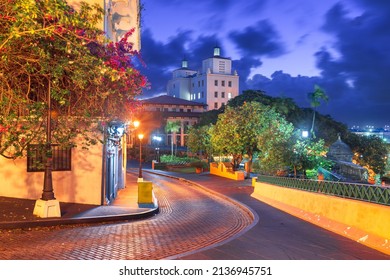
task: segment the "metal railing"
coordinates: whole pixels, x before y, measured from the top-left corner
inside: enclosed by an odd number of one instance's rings
[[[345,198],[358,200],[390,206],[390,188],[377,185],[360,184],[343,182],[325,181],[303,179],[258,175],[257,181],[284,187],[319,193]]]
[[[27,172],[40,172],[44,171],[46,159],[46,154],[45,156],[46,149],[44,145],[34,144],[29,144],[27,151]],[[52,154],[52,171],[71,171],[71,148],[62,147],[57,144],[51,144]]]

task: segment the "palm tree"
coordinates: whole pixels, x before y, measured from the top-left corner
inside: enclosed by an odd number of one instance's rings
[[[317,85],[314,86],[314,91],[307,94],[310,101],[311,106],[313,109],[313,116],[311,130],[310,129],[311,135],[314,139],[315,138],[314,129],[315,119],[315,115],[316,111],[315,108],[321,105],[321,102],[320,101],[322,100],[326,102],[328,101],[328,97],[323,89]]]
[[[173,149],[174,139],[176,139],[176,133],[179,132],[179,131],[181,127],[181,122],[179,121],[167,121],[167,123],[165,127],[165,132],[168,133],[172,133],[171,142],[171,154],[173,157]]]

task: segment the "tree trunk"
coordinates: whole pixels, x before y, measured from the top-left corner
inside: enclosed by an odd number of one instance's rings
[[[250,178],[251,168],[252,170],[253,155],[249,154],[249,158],[248,162],[245,163],[246,178]]]
[[[312,127],[311,125],[311,128],[310,133],[312,138],[315,138],[314,132],[315,118],[315,110],[313,110]]]

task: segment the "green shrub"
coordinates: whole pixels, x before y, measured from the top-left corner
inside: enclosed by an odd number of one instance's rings
[[[172,165],[188,164],[195,161],[199,161],[200,160],[196,158],[186,157],[180,157],[169,155],[162,155],[160,158],[160,162]]]

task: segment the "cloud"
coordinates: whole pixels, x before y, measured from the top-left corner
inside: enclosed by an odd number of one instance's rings
[[[147,95],[151,95],[167,91],[166,90],[166,86],[168,79],[170,79],[172,74],[172,70],[179,67],[177,61],[182,59],[186,51],[185,51],[184,47],[187,42],[191,41],[190,37],[191,33],[190,31],[181,31],[176,36],[169,38],[168,42],[166,43],[155,41],[150,30],[148,28],[142,32],[142,43],[141,56],[147,66],[139,70],[147,77],[151,85],[151,89],[143,91]]]
[[[390,106],[390,82],[389,84],[390,54],[387,49],[390,44],[390,37],[388,31],[390,28],[390,3],[386,1],[372,0],[374,1],[358,0],[357,2],[361,4],[364,12],[357,16],[351,17],[348,10],[341,4],[337,4],[330,9],[326,15],[326,20],[324,26],[324,30],[335,37],[334,49],[340,54],[336,57],[331,55],[329,50],[323,49],[316,54],[317,58],[317,66],[321,69],[323,78],[329,85],[335,87],[334,98],[348,98],[352,107],[356,113],[363,113],[368,112],[367,109],[372,108],[371,116],[378,115],[378,111],[385,106]],[[381,122],[390,121],[388,116],[385,120],[383,114]],[[377,121],[380,121],[377,116]]]
[[[167,83],[172,77],[172,72],[173,70],[181,67],[181,61],[185,58],[188,62],[188,67],[196,71],[201,69],[203,60],[213,55],[213,48],[217,45],[221,45],[217,35],[201,36],[192,39],[192,31],[184,30],[169,38],[165,43],[155,40],[150,30],[147,29],[142,32],[142,45],[141,56],[146,64],[145,68],[140,69],[143,74],[147,77],[151,85],[151,89],[143,91],[143,97],[147,97],[166,92]]]
[[[251,79],[248,79],[247,84],[248,89],[262,90],[266,92],[266,94],[276,97],[286,97],[294,99],[297,105],[303,107],[308,107],[310,106],[309,102],[307,98],[307,93],[313,91],[314,85],[321,83],[321,77],[314,77],[300,76],[294,77],[289,74],[284,72],[280,70],[273,73],[270,78],[259,74],[254,75]]]
[[[285,47],[279,38],[279,35],[271,24],[271,23],[265,20],[262,20],[251,26],[246,27],[243,31],[238,31],[236,30],[229,33],[229,37],[233,42],[236,46],[242,56],[259,57],[263,56],[272,57],[276,57],[282,55],[285,51]]]

